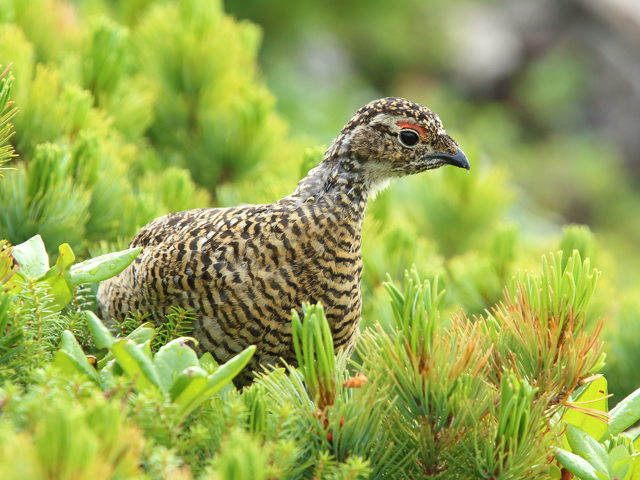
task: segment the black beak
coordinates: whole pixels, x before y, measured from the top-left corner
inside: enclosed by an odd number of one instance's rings
[[[437,158],[443,160],[447,164],[466,169],[470,171],[470,165],[468,160],[466,156],[462,150],[458,148],[456,154],[444,153],[438,153],[427,155],[427,158]]]

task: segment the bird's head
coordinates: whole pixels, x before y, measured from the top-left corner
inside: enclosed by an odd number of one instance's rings
[[[329,151],[329,155],[345,156],[355,162],[373,184],[380,184],[392,177],[414,174],[446,165],[452,165],[467,169],[471,168],[467,158],[454,140],[446,133],[438,116],[426,107],[399,97],[391,97],[373,101],[358,110],[354,116],[345,126]]]

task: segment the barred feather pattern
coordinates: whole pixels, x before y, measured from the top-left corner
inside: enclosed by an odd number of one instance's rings
[[[218,362],[224,362],[250,345],[256,345],[256,353],[236,384],[247,384],[260,365],[275,364],[280,358],[295,365],[291,328],[291,312],[304,302],[323,303],[337,350],[351,349],[355,341],[361,312],[361,229],[368,197],[391,177],[402,175],[402,165],[406,165],[406,175],[434,167],[433,163],[416,164],[424,154],[439,150],[452,153],[458,146],[444,132],[437,116],[424,107],[404,99],[388,98],[364,106],[345,127],[325,155],[324,160],[303,179],[294,193],[272,204],[190,210],[162,216],[147,225],[131,240],[130,247],[144,247],[133,263],[119,275],[101,284],[97,295],[101,317],[122,319],[130,312],[148,313],[160,323],[174,305],[196,312],[194,336],[199,342],[199,351],[210,351]],[[421,151],[398,145],[396,124],[401,120],[413,122],[423,128]]]

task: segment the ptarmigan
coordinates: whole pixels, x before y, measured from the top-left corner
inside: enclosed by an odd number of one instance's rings
[[[391,178],[415,174],[447,164],[469,169],[469,161],[453,139],[447,135],[438,116],[427,108],[402,98],[383,98],[361,107],[345,126],[325,154],[324,160],[302,179],[293,193],[271,204],[189,210],[163,216],[146,225],[132,240],[130,247],[144,247],[133,263],[119,275],[101,284],[98,295],[100,313],[105,318],[121,318],[134,311],[148,313],[160,323],[172,305],[195,311],[197,318],[193,334],[201,351],[210,351],[219,362],[223,362],[250,345],[256,345],[256,352],[240,383],[246,383],[260,364],[275,363],[279,357],[290,363],[295,363],[291,332],[291,309],[299,309],[302,302],[323,303],[337,350],[351,347],[356,337],[361,311],[361,228],[368,198],[387,184]]]

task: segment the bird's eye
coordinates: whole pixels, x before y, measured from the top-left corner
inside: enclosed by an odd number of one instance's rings
[[[399,139],[401,143],[405,146],[410,147],[414,146],[418,143],[419,139],[418,134],[414,131],[410,129],[404,129],[399,132]]]

